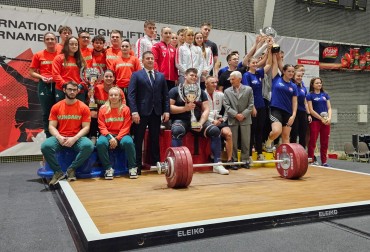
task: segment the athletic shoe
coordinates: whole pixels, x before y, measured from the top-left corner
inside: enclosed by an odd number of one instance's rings
[[[217,166],[213,166],[213,172],[216,173],[223,175],[228,175],[229,173],[229,171],[228,170],[223,167],[225,166],[219,165],[215,165]]]
[[[311,165],[318,166],[320,164],[316,161],[315,161],[311,163]]]
[[[61,180],[65,178],[65,174],[61,171],[56,171],[53,176],[50,182],[49,181],[49,185],[55,185]]]
[[[76,178],[75,172],[75,169],[71,168],[68,168],[66,174],[67,172],[67,181],[74,181],[78,180]]]
[[[230,166],[226,166],[228,170],[229,169],[234,170],[238,170],[239,166],[238,168],[238,165],[228,165]],[[228,160],[227,163],[232,163],[235,161],[231,160]]]
[[[265,156],[262,154],[258,154],[257,160],[260,161],[264,161],[265,160]]]
[[[322,165],[322,166],[327,167],[332,167],[326,163],[325,163],[323,164]]]
[[[274,148],[273,143],[274,142],[270,140],[266,140],[265,146],[266,150],[266,152],[268,152],[272,153],[274,149],[272,148]]]
[[[248,169],[250,168],[250,163],[248,162],[246,162],[239,167],[243,168]]]
[[[129,178],[132,179],[137,179],[138,177],[137,171],[137,167],[129,169]]]
[[[112,180],[114,175],[114,169],[110,168],[106,170],[105,173],[105,179],[108,180]]]

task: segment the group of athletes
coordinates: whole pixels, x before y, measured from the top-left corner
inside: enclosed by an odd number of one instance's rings
[[[237,161],[240,148],[242,165],[232,165],[227,169],[221,165],[215,165],[212,171],[225,175],[229,174],[229,169],[249,168],[253,148],[257,153],[257,160],[264,160],[263,147],[268,152],[272,152],[276,141],[281,136],[281,143],[296,142],[299,135],[299,143],[308,150],[308,156],[316,161],[314,154],[317,139],[320,134],[320,150],[321,164],[326,166],[331,117],[330,96],[324,91],[321,77],[312,78],[308,88],[302,80],[304,73],[303,65],[283,64],[283,52],[275,51],[273,38],[266,35],[258,35],[253,46],[240,62],[239,53],[234,51],[227,55],[227,66],[220,69],[217,45],[208,39],[212,26],[208,23],[201,24],[199,33],[187,27],[174,33],[169,26],[160,29],[160,41],[157,40],[157,30],[154,21],[145,21],[144,26],[145,35],[138,40],[133,51],[129,40],[123,39],[121,31],[113,29],[110,35],[110,45],[107,49],[105,38],[100,35],[93,37],[86,31],[80,31],[78,35],[73,37],[71,27],[61,26],[59,30],[61,41],[57,42],[55,34],[47,32],[44,37],[45,49],[34,54],[30,69],[30,76],[39,79],[38,94],[43,114],[44,131],[47,137],[41,148],[44,157],[55,173],[50,183],[54,185],[66,177],[69,181],[76,180],[75,172],[91,154],[95,145],[107,179],[114,179],[114,170],[109,160],[109,150],[119,148],[126,152],[129,178],[137,178],[141,174],[142,162],[142,145],[145,133],[148,128],[152,165],[159,161],[159,135],[162,128],[172,129],[172,146],[181,146],[183,137],[188,131],[210,138],[213,161],[217,163],[221,162],[221,149],[225,148],[228,162]],[[78,154],[64,174],[54,155],[64,148],[73,148]],[[195,85],[199,88],[193,100],[186,99],[184,92]],[[91,69],[97,69],[101,74],[91,75]],[[309,127],[309,143],[305,145]]]

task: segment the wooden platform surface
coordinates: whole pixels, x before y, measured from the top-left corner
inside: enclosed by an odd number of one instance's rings
[[[116,178],[112,181],[101,179],[81,179],[70,184],[101,234],[166,225],[245,215],[293,209],[370,200],[370,176],[366,175],[310,166],[306,175],[298,180],[289,180],[280,178],[275,168],[263,168],[241,169],[237,171],[231,171],[229,175],[222,175],[211,173],[195,173],[191,185],[185,189],[173,189],[167,188],[164,175],[158,175],[154,173],[147,173],[134,180],[126,177]]]

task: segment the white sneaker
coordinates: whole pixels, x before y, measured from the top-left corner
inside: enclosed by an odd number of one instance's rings
[[[114,169],[112,168],[110,168],[106,170],[105,173],[105,179],[108,180],[112,180],[114,176]]]
[[[217,166],[213,166],[213,171],[214,173],[218,173],[222,175],[228,175],[229,173],[229,171],[228,170],[223,167],[225,166],[219,165],[215,165]]]
[[[132,179],[137,179],[138,177],[137,171],[137,167],[129,169],[129,178]]]
[[[263,154],[259,154],[257,158],[258,161],[264,161],[265,160],[265,156]]]

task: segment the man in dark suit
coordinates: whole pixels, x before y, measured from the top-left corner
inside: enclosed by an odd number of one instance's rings
[[[159,148],[159,141],[161,122],[161,117],[163,118],[163,122],[167,122],[169,119],[169,113],[170,109],[169,104],[169,99],[167,86],[165,78],[163,74],[154,70],[154,57],[152,51],[148,51],[143,53],[142,59],[143,69],[132,74],[128,90],[128,103],[131,110],[134,130],[134,140],[136,152],[136,162],[138,166],[138,173],[140,176],[142,163],[142,144],[144,137],[145,131],[148,125],[150,143],[151,157],[151,164],[154,165],[160,161]]]

